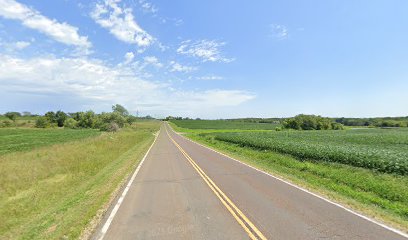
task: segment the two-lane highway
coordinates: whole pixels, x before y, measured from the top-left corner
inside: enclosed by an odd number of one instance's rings
[[[264,239],[404,239],[408,239],[398,232],[375,223],[341,207],[280,180],[197,144],[173,132],[167,124],[163,124],[160,133],[123,199],[119,199],[118,208],[95,234],[94,239]]]

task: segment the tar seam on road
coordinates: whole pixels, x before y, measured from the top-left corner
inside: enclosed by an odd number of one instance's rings
[[[123,191],[122,195],[121,195],[116,204],[102,228],[100,232],[100,236],[99,236],[98,240],[102,240],[107,232],[112,222],[128,191],[134,180],[151,149],[155,143],[158,137],[159,133],[158,131],[155,135],[155,138],[153,142],[146,153],[141,161],[138,165],[136,169],[128,183]]]
[[[170,139],[199,174],[219,199],[221,202],[227,209],[231,214],[247,233],[251,239],[255,240],[256,239],[266,240],[266,238],[259,230],[242,212],[219,188],[205,173],[196,163],[184,150],[170,135],[168,132],[167,127],[165,127],[167,135]]]
[[[237,162],[269,176],[273,178],[289,185],[295,188],[312,195],[318,198],[336,206],[347,211],[348,212],[366,220],[397,234],[408,239],[408,234],[405,233],[399,230],[392,227],[388,226],[373,219],[364,215],[354,211],[338,203],[332,201],[326,198],[294,184],[283,179],[275,176],[269,173],[264,171],[231,157],[212,148],[206,146],[202,144],[198,143],[179,134],[178,134],[169,126],[171,130],[179,136],[185,139],[186,140],[217,153],[228,158],[229,159]]]

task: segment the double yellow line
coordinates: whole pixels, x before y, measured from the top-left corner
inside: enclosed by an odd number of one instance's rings
[[[259,239],[266,240],[266,238],[258,229],[238,208],[218,187],[205,173],[195,162],[184,150],[171,136],[168,131],[166,125],[165,129],[167,134],[171,140],[193,167],[199,174],[227,209],[236,220],[248,234],[250,238],[254,240]]]

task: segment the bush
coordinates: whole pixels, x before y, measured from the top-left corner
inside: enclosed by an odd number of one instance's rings
[[[71,118],[69,118],[65,120],[63,125],[64,125],[65,128],[75,129],[78,128],[78,123],[75,119]]]
[[[40,117],[36,119],[35,126],[37,128],[46,128],[50,127],[50,123],[47,117]]]
[[[78,127],[83,128],[95,128],[97,121],[98,120],[96,115],[92,110],[85,112],[78,112],[74,118],[78,123],[77,122]]]
[[[6,120],[5,119],[2,123],[1,127],[10,127],[14,124],[10,121]]]
[[[124,126],[126,122],[126,118],[121,115],[121,114],[117,112],[112,112],[114,113],[102,113],[98,116],[98,120],[96,124],[96,128],[106,131],[109,129],[111,124],[114,123],[120,128],[124,127]]]
[[[137,118],[137,117],[130,115],[126,117],[126,122],[131,125],[132,123],[136,122]]]
[[[334,130],[343,130],[344,128],[345,127],[341,124],[336,122],[332,122],[334,123],[331,123],[331,128]]]
[[[117,132],[120,128],[118,124],[114,122],[112,122],[110,123],[106,125],[105,124],[105,129],[101,129],[101,130],[111,132]]]

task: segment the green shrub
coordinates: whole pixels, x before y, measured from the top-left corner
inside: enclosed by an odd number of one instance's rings
[[[345,127],[341,124],[336,122],[332,122],[331,125],[331,129],[336,130],[343,130],[344,128]]]
[[[104,131],[108,131],[112,128],[112,124],[114,123],[120,128],[124,127],[124,126],[126,122],[126,118],[121,115],[121,114],[117,112],[112,112],[114,113],[102,113],[98,116],[98,120],[95,126],[100,129]]]
[[[136,122],[137,118],[137,117],[130,115],[126,117],[126,122],[130,125],[135,122]]]
[[[37,128],[46,128],[50,127],[50,123],[47,117],[40,117],[36,119],[35,126]]]
[[[2,127],[10,127],[14,124],[12,122],[8,120],[4,120],[2,123]]]
[[[112,132],[117,132],[120,128],[118,124],[114,122],[110,122],[112,123],[107,124],[105,131]]]
[[[65,128],[75,129],[78,128],[78,123],[75,119],[71,118],[69,118],[65,120],[63,125],[64,125]]]
[[[97,115],[92,111],[90,110],[86,112],[78,112],[74,117],[74,118],[78,123],[78,127],[83,128],[95,128],[97,121]]]

